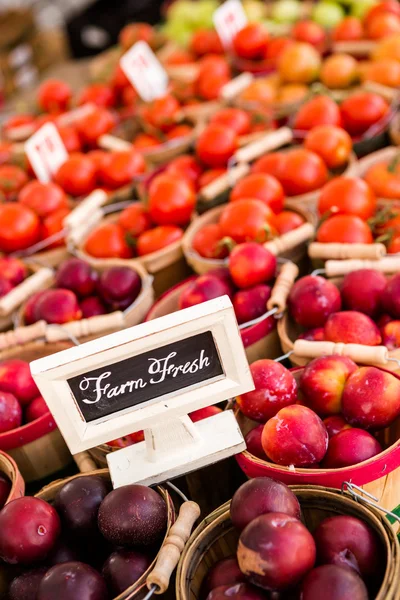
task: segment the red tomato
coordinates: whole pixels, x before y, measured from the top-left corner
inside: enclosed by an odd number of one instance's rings
[[[294,129],[300,130],[302,131],[311,129],[319,125],[330,125],[341,126],[341,117],[340,110],[337,104],[329,96],[318,95],[307,102],[300,107],[295,117],[293,125]]]
[[[125,87],[133,87],[118,62],[114,72],[110,83],[117,94],[121,94]]]
[[[39,240],[40,232],[40,224],[38,216],[29,208],[18,203],[5,203],[0,205],[0,251],[8,253],[25,249],[33,245]]]
[[[142,151],[147,150],[160,146],[161,142],[159,139],[152,135],[143,133],[139,133],[135,138],[133,142],[134,147],[138,150]]]
[[[109,158],[105,161],[100,169],[99,175],[104,184],[111,189],[115,189],[130,184],[137,175],[144,172],[146,168],[144,160],[141,154],[135,149],[130,150],[111,152]]]
[[[400,33],[400,17],[392,13],[383,13],[378,15],[377,15],[370,21],[365,25],[366,34],[368,38],[375,40],[379,40],[383,38],[387,37],[391,35],[395,35]]]
[[[396,254],[400,253],[400,235],[395,235],[391,240],[387,248],[387,252],[390,254]]]
[[[18,197],[18,201],[22,204],[30,208],[40,217],[44,217],[63,208],[68,208],[68,199],[63,189],[56,184],[52,183],[44,183],[37,181],[31,181],[22,189]]]
[[[193,53],[200,57],[209,54],[223,54],[224,50],[220,38],[215,30],[205,29],[199,29],[193,33],[190,44],[190,48]]]
[[[19,167],[14,165],[9,165],[5,164],[0,166],[0,191],[6,200],[14,200],[20,191],[26,184],[29,180],[26,172]]]
[[[364,23],[367,24],[371,21],[378,15],[382,14],[389,13],[400,16],[400,7],[399,3],[395,0],[384,0],[371,7],[367,13],[364,18]]]
[[[138,41],[145,41],[151,46],[155,39],[156,33],[153,27],[147,23],[143,22],[139,22],[137,23],[130,23],[124,26],[120,32],[118,40],[123,49],[126,51]]]
[[[110,108],[114,106],[116,102],[115,95],[111,87],[105,84],[99,83],[95,83],[89,85],[83,89],[79,95],[78,100],[78,105],[83,105],[88,103],[97,105],[98,106],[106,108]]]
[[[11,161],[13,146],[11,142],[0,142],[0,165],[3,165]]]
[[[135,89],[130,85],[128,85],[122,89],[121,94],[121,102],[123,106],[128,107],[134,107],[137,103],[139,99],[139,97]]]
[[[97,108],[77,121],[76,127],[78,132],[81,137],[83,143],[91,147],[96,146],[99,137],[111,131],[115,125],[115,119],[112,113],[107,109],[100,107],[95,107]]]
[[[134,238],[136,238],[151,227],[152,223],[150,215],[147,209],[139,203],[135,203],[123,210],[119,216],[118,222],[120,226]]]
[[[205,225],[193,237],[192,245],[193,249],[202,257],[210,259],[225,259],[229,254],[229,250],[228,245],[223,243],[223,235],[219,223]]]
[[[130,258],[134,255],[131,247],[126,240],[126,233],[122,227],[116,223],[104,223],[93,230],[87,237],[84,245],[84,249],[86,253],[96,258]]]
[[[95,163],[87,156],[78,153],[70,156],[64,164],[59,169],[54,178],[55,182],[59,184],[63,188],[65,192],[73,196],[79,196],[86,195],[95,189],[97,183],[96,178],[97,171]]]
[[[262,23],[249,23],[236,34],[233,40],[233,48],[237,56],[242,57],[240,58],[255,60],[263,58],[268,44],[269,36],[268,31]]]
[[[384,161],[373,164],[364,175],[364,179],[370,186],[378,197],[386,198],[395,200],[400,198],[400,166],[395,160],[395,164],[391,164],[392,161]]]
[[[202,167],[200,165],[196,159],[190,155],[183,155],[174,159],[169,163],[167,168],[165,172],[170,175],[176,178],[180,178],[182,177],[189,182],[194,185],[195,189],[197,189],[197,183],[199,178],[203,171]]]
[[[183,236],[183,230],[179,227],[172,225],[165,225],[163,226],[159,226],[146,231],[140,235],[137,241],[137,251],[139,256],[144,256],[163,249],[172,244],[180,240]]]
[[[276,178],[270,175],[262,173],[254,173],[245,177],[235,185],[230,195],[230,201],[236,201],[245,198],[254,198],[260,200],[264,203],[276,214],[282,211],[284,202],[284,194],[282,186]]]
[[[219,222],[223,237],[231,237],[236,243],[241,243],[249,241],[255,241],[261,243],[266,241],[275,235],[274,221],[275,215],[268,206],[259,200],[253,199],[240,199],[225,206],[221,214]]]
[[[174,96],[169,94],[165,96],[157,99],[147,106],[146,116],[148,121],[152,126],[165,132],[169,130],[176,122],[176,117],[181,105]]]
[[[63,112],[68,108],[72,95],[72,91],[69,85],[63,81],[55,79],[47,79],[39,87],[37,94],[37,101],[39,106],[44,112],[53,113],[58,113]]]
[[[251,126],[251,115],[242,109],[234,108],[226,108],[219,111],[210,118],[210,123],[216,123],[230,128],[234,130],[238,136],[246,135],[250,132]]]
[[[113,153],[98,149],[97,150],[93,150],[87,153],[86,155],[94,164],[96,168],[97,173],[98,177],[100,173],[105,168],[111,157],[112,154]]]
[[[374,215],[376,210],[376,197],[373,191],[367,183],[362,178],[337,177],[326,184],[320,194],[318,202],[318,211],[321,216],[329,212],[341,214],[350,214],[358,216],[362,219],[366,220]]]
[[[390,107],[387,101],[381,96],[377,94],[368,92],[361,92],[353,94],[343,101],[340,108],[343,120],[344,127],[350,134],[355,136],[363,134],[373,125],[379,122],[388,112]]]
[[[284,210],[276,216],[274,223],[276,228],[279,235],[282,235],[299,227],[305,222],[304,218],[298,213],[288,210]]]
[[[317,232],[317,241],[323,243],[362,243],[367,244],[373,242],[373,237],[371,231],[366,223],[359,216],[343,214],[344,215],[334,215],[322,223]]]
[[[334,41],[357,41],[363,39],[364,35],[363,26],[361,21],[357,17],[351,16],[347,16],[335,26],[332,32],[332,37]]]
[[[196,93],[202,100],[209,101],[215,100],[219,98],[222,89],[225,84],[229,82],[229,79],[230,78],[211,73],[210,74],[206,73],[204,74],[200,74],[196,82]]]
[[[283,51],[289,46],[293,44],[293,40],[289,38],[283,37],[277,37],[275,38],[271,38],[269,41],[264,55],[265,59],[273,61],[275,64]]]
[[[195,58],[192,53],[184,49],[176,49],[167,56],[164,61],[164,64],[168,66],[183,65],[190,64],[194,62]]]
[[[196,204],[196,197],[192,186],[182,179],[166,174],[161,174],[154,178],[149,187],[149,212],[153,221],[159,225],[186,225],[189,221]]]
[[[309,150],[314,152],[319,155],[330,169],[336,169],[346,164],[349,160],[352,148],[352,140],[350,136],[344,129],[331,125],[320,125],[310,130],[305,138],[304,147]]]
[[[198,183],[198,188],[201,189],[205,187],[218,178],[226,173],[226,170],[221,168],[222,169],[211,169],[204,172],[200,177]]]
[[[166,133],[166,136],[167,140],[172,140],[181,138],[186,137],[192,134],[193,132],[193,127],[187,124],[181,124],[175,126]]]
[[[212,54],[202,58],[199,62],[199,75],[209,75],[218,76],[221,78],[230,78],[231,72],[230,67],[228,63],[226,58],[218,55],[212,55]]]
[[[6,133],[13,129],[25,126],[26,125],[33,125],[35,122],[35,116],[28,114],[22,114],[18,115],[13,115],[9,117],[3,122],[2,127],[3,131]]]
[[[80,138],[76,130],[71,124],[67,126],[58,126],[58,131],[68,153],[80,152],[82,148]]]
[[[43,219],[41,227],[41,232],[40,239],[46,239],[58,233],[64,229],[64,219],[71,211],[67,208],[61,208],[55,212],[50,214]],[[51,243],[47,248],[53,248],[58,247],[64,245],[64,236],[58,240]]]
[[[285,162],[285,168],[280,180],[287,195],[294,196],[304,194],[321,188],[328,180],[329,175],[326,165],[318,155],[306,149],[299,148],[287,151]]]
[[[297,22],[293,27],[291,31],[291,36],[297,41],[306,42],[316,47],[321,50],[324,46],[326,41],[326,35],[324,29],[318,24],[310,20],[303,20]]]
[[[280,181],[284,171],[285,167],[286,154],[281,152],[272,152],[262,157],[256,161],[253,165],[251,169],[252,173],[263,173],[268,174],[273,176]]]
[[[206,165],[210,167],[222,167],[226,166],[228,161],[234,153],[238,145],[236,133],[227,127],[222,125],[214,124],[210,124],[200,134],[197,142],[196,151],[198,158]]]

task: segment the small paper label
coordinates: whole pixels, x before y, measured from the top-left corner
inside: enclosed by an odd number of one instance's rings
[[[123,55],[120,61],[120,65],[125,74],[140,96],[144,101],[149,102],[166,94],[168,86],[168,77],[167,73],[147,43],[142,40],[133,45],[131,49]]]
[[[248,20],[242,4],[239,0],[226,0],[214,13],[213,17],[214,25],[224,47],[229,49],[232,45],[233,40],[237,33],[246,26]]]
[[[57,129],[53,123],[47,123],[31,136],[25,144],[25,150],[26,154],[38,180],[44,183],[50,182],[53,176],[68,157],[68,153]]]

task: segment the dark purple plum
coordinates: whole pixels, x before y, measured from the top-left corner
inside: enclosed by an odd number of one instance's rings
[[[70,258],[62,263],[58,269],[56,275],[56,283],[57,287],[72,290],[77,296],[84,297],[91,295],[95,290],[98,278],[98,274],[89,263],[77,258]]]
[[[42,568],[33,569],[25,572],[13,579],[9,588],[9,600],[36,600],[39,586],[48,569],[47,567],[40,567]]]
[[[152,562],[148,555],[129,550],[117,550],[111,554],[105,563],[102,570],[102,574],[106,581],[110,591],[115,595],[119,595],[138,580],[146,571]]]
[[[139,275],[134,269],[122,266],[116,266],[106,269],[100,276],[98,287],[99,294],[105,303],[115,310],[124,310],[135,301],[141,290],[142,283]]]
[[[54,566],[45,575],[40,584],[36,600],[109,600],[109,597],[105,581],[101,575],[94,569],[85,563],[77,562],[69,562]]]

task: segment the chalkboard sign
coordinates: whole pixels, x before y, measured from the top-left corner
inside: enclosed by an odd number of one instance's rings
[[[67,380],[85,421],[90,422],[133,406],[138,405],[204,381],[208,381],[222,375],[223,371],[217,349],[211,331],[207,331],[150,351],[83,374]]]

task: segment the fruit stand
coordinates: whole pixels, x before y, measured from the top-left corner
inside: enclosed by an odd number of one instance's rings
[[[400,116],[400,3],[396,0],[178,0],[164,3],[160,24],[124,23],[117,45],[90,59],[72,61],[45,73],[38,84],[22,94],[7,98],[0,116],[0,598],[7,600],[173,600],[400,600]]]

